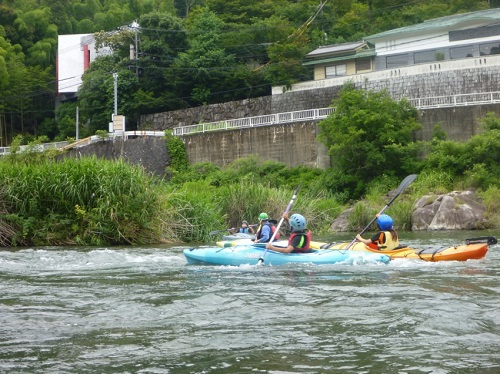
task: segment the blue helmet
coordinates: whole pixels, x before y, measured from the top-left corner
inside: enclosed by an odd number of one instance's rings
[[[377,218],[377,225],[379,226],[380,230],[384,231],[392,229],[393,225],[393,220],[389,215],[383,214]]]
[[[300,214],[293,214],[290,218],[289,220],[291,228],[290,227],[291,231],[301,231],[306,229],[306,219]]]

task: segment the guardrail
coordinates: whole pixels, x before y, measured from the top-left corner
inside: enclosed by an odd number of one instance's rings
[[[195,133],[200,133],[212,131],[225,130],[253,127],[266,126],[285,123],[302,121],[315,120],[326,118],[330,113],[334,112],[335,108],[329,108],[311,109],[307,110],[281,113],[260,116],[240,118],[200,124],[173,128],[173,135],[180,136]]]
[[[225,120],[194,125],[173,128],[173,135],[179,136],[197,133],[253,127],[265,126],[295,122],[324,119],[336,110],[333,106],[328,108],[324,108],[304,110],[235,119]],[[483,93],[462,94],[424,98],[408,99],[410,103],[418,109],[427,109],[500,103],[500,90],[495,92]],[[126,140],[130,137],[143,136],[165,136],[165,131],[127,131],[123,132],[108,133],[107,139],[96,135],[70,143],[68,142],[60,142],[48,143],[32,146],[27,145],[19,147],[21,152],[26,150],[30,147],[37,151],[43,151],[47,149],[56,148],[61,150],[66,149],[82,147],[99,141],[112,140],[119,138]],[[9,154],[10,147],[0,147],[0,155]]]
[[[31,149],[36,152],[42,152],[48,149],[56,149],[63,150],[82,147],[93,143],[118,139],[126,140],[131,137],[152,136],[157,137],[161,137],[165,136],[165,131],[128,131],[124,132],[107,133],[107,137],[100,135],[95,135],[72,142],[65,141],[39,144],[35,145],[24,145],[19,147],[19,152],[24,152],[29,149]],[[10,147],[0,147],[0,156],[5,155],[10,153]]]
[[[272,125],[293,122],[324,119],[331,113],[335,111],[334,107],[305,110],[252,117],[248,117],[237,119],[233,119],[180,127],[173,128],[173,134],[177,136],[213,131]],[[408,99],[410,103],[418,109],[426,109],[463,106],[500,103],[500,91],[485,93],[461,94],[454,95],[423,98]]]
[[[70,142],[66,141],[63,141],[59,142],[45,143],[33,145],[21,145],[19,148],[19,152],[24,152],[30,149],[31,149],[36,152],[42,152],[49,149],[59,149],[65,146]],[[10,148],[12,147],[0,147],[0,156],[5,155],[10,153]]]
[[[427,109],[449,107],[467,106],[474,105],[500,103],[500,91],[495,92],[464,94],[460,94],[449,96],[444,96],[425,98],[409,99],[409,102],[418,109]]]

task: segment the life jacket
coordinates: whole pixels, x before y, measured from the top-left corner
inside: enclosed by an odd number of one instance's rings
[[[378,243],[372,243],[368,246],[371,248],[381,250],[390,250],[394,249],[399,246],[399,241],[397,238],[395,239],[390,231],[384,231],[379,233],[379,238]]]
[[[269,241],[274,234],[276,232],[276,234],[274,238],[275,241],[279,239],[280,235],[278,231],[277,233],[276,230],[277,228],[275,225],[270,223],[271,222],[267,222],[263,224],[262,224],[256,234],[256,238],[259,240],[262,236],[261,231],[262,233],[262,227],[266,225],[270,227],[271,231],[271,233],[269,239]]]
[[[293,252],[298,253],[308,252],[310,250],[311,236],[312,238],[311,231],[308,230],[304,231],[292,232],[288,240],[288,245],[292,245],[292,243],[293,239],[297,236],[301,236],[301,239],[298,247],[294,247],[294,248]]]
[[[246,228],[240,227],[239,232],[240,233],[248,234],[249,233],[249,229],[247,226]]]

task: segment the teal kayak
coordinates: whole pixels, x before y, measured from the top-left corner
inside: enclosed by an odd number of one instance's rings
[[[389,263],[391,257],[381,254],[368,252],[335,250],[322,249],[314,250],[308,253],[280,253],[269,249],[264,256],[265,248],[265,244],[254,244],[252,245],[240,245],[228,247],[201,247],[185,249],[183,252],[187,260],[188,264],[199,264],[222,265],[236,266],[245,265],[257,265],[259,259],[264,258],[263,264],[274,266],[296,263],[321,265],[341,263],[351,263],[355,264],[364,263]]]

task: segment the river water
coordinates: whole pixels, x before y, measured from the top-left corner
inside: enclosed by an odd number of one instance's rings
[[[313,266],[309,265],[272,267],[268,266],[230,267],[187,265],[180,246],[85,248],[44,247],[0,250],[0,373],[366,373],[500,373],[500,244],[492,246],[484,259],[461,262],[428,263],[416,260],[396,260],[387,265],[381,264]],[[403,233],[406,243],[418,248],[437,247],[459,244],[467,237],[490,235],[500,236],[500,232]],[[354,236],[346,234],[338,240],[350,241]]]

